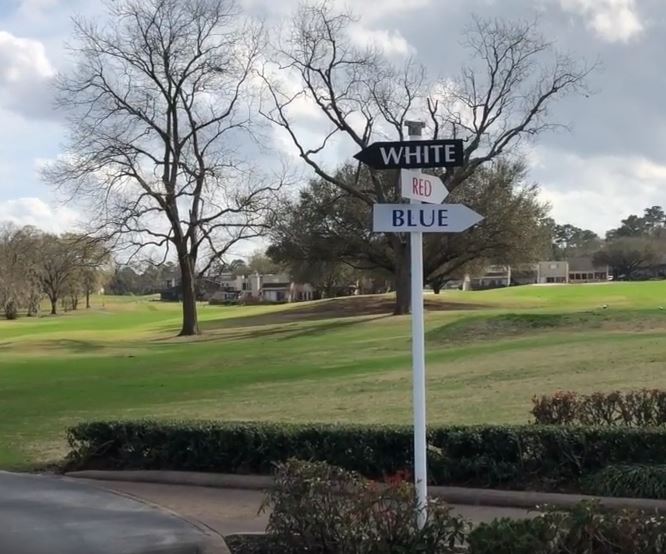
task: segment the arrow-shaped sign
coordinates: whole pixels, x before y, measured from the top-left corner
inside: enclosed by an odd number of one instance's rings
[[[457,204],[373,204],[373,232],[429,232],[434,233],[461,232],[481,221],[484,217],[464,205]]]
[[[400,141],[392,142],[375,142],[353,156],[358,160],[376,169],[407,168],[450,167],[463,166],[463,142],[459,139],[449,139],[445,140]]]
[[[401,183],[401,194],[403,198],[406,198],[434,204],[441,204],[448,194],[447,190],[440,178],[429,175],[416,170],[403,169],[400,173]]]

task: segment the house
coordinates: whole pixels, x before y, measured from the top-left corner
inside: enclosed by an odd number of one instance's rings
[[[573,258],[567,261],[546,261],[537,263],[537,283],[543,284],[566,283],[586,283],[605,282],[609,280],[610,271],[608,265],[595,265],[591,257],[583,257]]]
[[[541,284],[568,283],[569,269],[568,262],[564,261],[543,261],[537,263],[537,274],[536,283]]]
[[[608,265],[595,265],[592,258],[588,257],[583,257],[573,258],[568,261],[568,282],[573,283],[579,283],[602,282],[608,281],[610,273]]]
[[[463,290],[480,290],[503,287],[530,284],[535,283],[537,278],[537,269],[535,264],[498,265],[487,265],[482,274],[474,277],[466,276],[462,284]]]
[[[236,275],[229,273],[218,275],[215,289],[210,292],[207,299],[212,303],[235,302],[239,301],[290,302],[313,300],[316,292],[310,284],[293,282],[287,274],[262,274],[256,273],[249,275]]]
[[[480,290],[510,286],[511,282],[511,267],[507,265],[491,265],[486,267],[481,275],[473,277],[470,276],[468,288],[475,290]]]
[[[610,277],[609,266],[594,265],[591,257],[580,257],[565,261],[543,261],[536,263],[527,263],[512,265],[501,265],[497,264],[486,266],[479,275],[473,276],[466,274],[462,280],[453,280],[448,282],[444,288],[459,288],[463,290],[479,290],[502,287],[533,284],[556,284],[606,282]]]

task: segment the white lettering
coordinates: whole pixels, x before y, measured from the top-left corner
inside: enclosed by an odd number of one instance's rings
[[[440,164],[441,151],[443,147],[443,145],[439,144],[434,144],[436,145],[431,145],[430,148],[433,149],[434,153],[434,163],[438,164],[439,162]]]
[[[386,164],[393,163],[398,164],[402,155],[403,148],[401,147],[397,149],[393,147],[388,148],[388,153],[384,147],[380,147],[380,152],[382,156],[385,165]]]
[[[447,144],[445,148],[445,162],[450,163],[456,162],[455,161],[455,149],[454,145],[450,144]]]
[[[408,145],[405,149],[405,153],[404,157],[405,159],[405,163],[410,164],[410,158],[416,158],[416,162],[414,163],[421,164],[421,149],[417,146],[413,148],[413,151],[410,151],[410,147]]]

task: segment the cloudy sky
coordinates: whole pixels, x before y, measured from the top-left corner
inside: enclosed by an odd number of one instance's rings
[[[570,130],[542,136],[530,149],[531,178],[542,185],[543,197],[551,203],[554,217],[561,223],[570,223],[603,233],[631,213],[639,213],[647,206],[666,203],[666,110],[664,99],[666,76],[662,63],[666,52],[666,0],[365,0],[350,4],[360,17],[355,31],[361,40],[382,45],[392,56],[414,56],[438,75],[453,76],[463,60],[461,33],[473,13],[484,16],[537,19],[545,35],[555,40],[560,48],[593,61],[599,59],[603,64],[590,83],[595,92],[590,98],[579,97],[566,99],[551,113],[557,121],[570,125]],[[53,191],[39,180],[39,166],[60,154],[65,135],[61,114],[53,110],[51,80],[58,71],[68,67],[65,45],[71,30],[70,16],[77,14],[93,17],[101,13],[100,0],[0,0],[0,220],[37,225],[45,229],[62,230],[74,225],[79,215],[75,206],[59,203]],[[241,0],[244,10],[271,23],[285,17],[298,2],[294,0]],[[273,133],[277,150],[284,146],[283,136]]]

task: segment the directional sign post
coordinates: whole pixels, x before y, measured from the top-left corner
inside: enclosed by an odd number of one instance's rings
[[[418,140],[387,142],[375,142],[354,156],[358,160],[373,168],[378,169],[448,167],[454,167],[462,165],[463,159],[463,141],[458,139],[450,140]]]
[[[356,159],[375,169],[401,169],[401,196],[410,199],[411,204],[374,204],[373,209],[373,232],[410,233],[411,264],[412,350],[413,372],[414,460],[414,478],[417,502],[417,523],[420,529],[425,525],[427,518],[427,463],[425,354],[424,333],[423,278],[423,255],[422,232],[461,232],[482,220],[482,216],[462,204],[441,204],[448,193],[442,182],[437,178],[413,170],[418,168],[439,167],[454,167],[463,165],[463,145],[461,140],[417,140],[424,125],[419,122],[407,122],[410,141],[374,143],[355,155]]]
[[[430,232],[434,233],[461,232],[481,221],[483,217],[466,206],[459,204],[373,204],[373,232]]]
[[[423,202],[438,204],[442,203],[448,194],[447,190],[440,178],[425,174],[417,170],[402,169],[400,173],[401,185],[401,193],[402,197]]]

